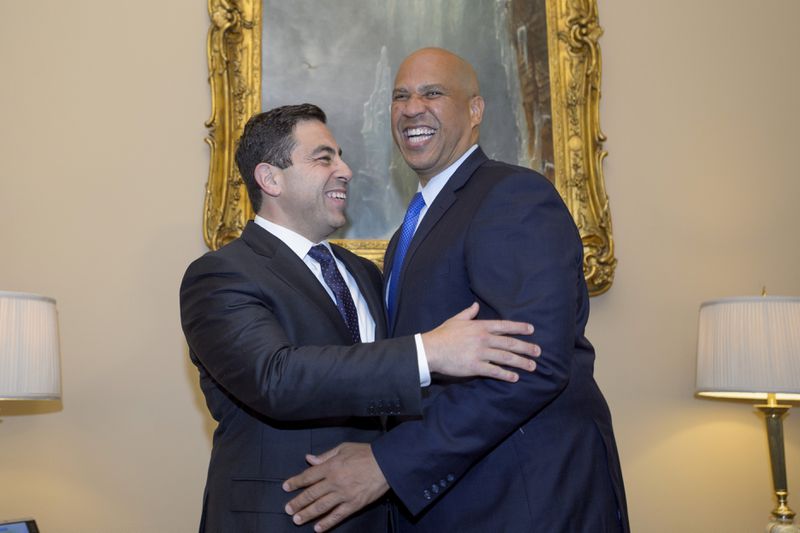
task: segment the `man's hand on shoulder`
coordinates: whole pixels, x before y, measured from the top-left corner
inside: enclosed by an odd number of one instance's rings
[[[475,376],[488,377],[514,383],[519,379],[518,373],[502,367],[509,367],[529,372],[534,372],[536,365],[532,358],[537,357],[542,353],[539,346],[513,337],[510,335],[531,335],[534,329],[531,324],[504,320],[475,320],[480,306],[474,302],[470,307],[454,316],[435,329],[421,335],[430,371],[454,377],[470,377]]]

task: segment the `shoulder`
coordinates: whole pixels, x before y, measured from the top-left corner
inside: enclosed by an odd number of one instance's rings
[[[253,250],[240,238],[238,238],[216,250],[207,252],[190,263],[186,270],[183,278],[185,283],[189,280],[211,274],[224,274],[243,270],[246,266],[252,262]]]
[[[482,186],[491,189],[497,189],[517,188],[525,191],[538,192],[542,194],[558,194],[554,184],[543,175],[529,168],[524,167],[490,159],[480,166],[473,175],[473,180]]]
[[[486,160],[476,169],[467,181],[460,194],[476,203],[476,209],[486,212],[496,210],[506,211],[508,215],[525,213],[546,206],[562,212],[571,221],[567,207],[552,182],[540,173],[528,168],[494,160]]]
[[[471,176],[469,186],[475,189],[480,200],[470,226],[492,226],[498,223],[509,227],[520,228],[530,232],[543,231],[571,242],[580,243],[579,233],[573,218],[563,199],[553,184],[545,176],[531,169],[498,161],[488,160]]]

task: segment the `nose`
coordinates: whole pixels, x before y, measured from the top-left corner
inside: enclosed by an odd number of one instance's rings
[[[349,182],[352,178],[352,172],[350,168],[343,159],[339,158],[339,167],[337,170],[337,179],[345,182],[345,183]]]
[[[424,113],[425,107],[422,96],[415,94],[411,94],[402,104],[401,112],[404,116],[413,117]]]

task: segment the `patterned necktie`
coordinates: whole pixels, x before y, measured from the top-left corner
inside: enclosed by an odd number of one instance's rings
[[[389,324],[393,324],[393,320],[396,310],[399,281],[399,276],[404,259],[415,231],[421,210],[425,207],[425,202],[423,197],[420,192],[416,192],[409,205],[399,232],[398,243],[394,255],[388,290],[387,306],[388,310]]]
[[[335,297],[337,307],[344,320],[351,335],[354,343],[361,342],[357,311],[349,289],[336,265],[333,257],[328,248],[321,244],[312,247],[307,254],[320,264],[324,281],[332,291]]]

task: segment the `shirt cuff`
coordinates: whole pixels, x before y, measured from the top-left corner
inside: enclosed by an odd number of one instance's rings
[[[421,336],[419,333],[414,336],[416,347],[419,371],[420,383],[420,387],[428,387],[431,383],[430,371],[424,346]]]

